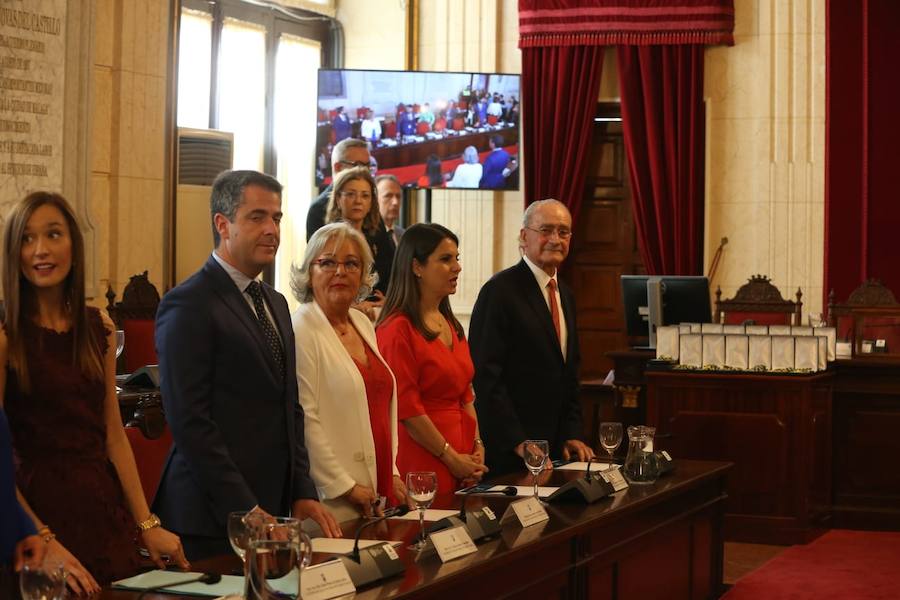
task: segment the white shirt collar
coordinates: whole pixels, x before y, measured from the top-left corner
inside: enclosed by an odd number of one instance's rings
[[[551,279],[556,279],[556,273],[552,277],[549,275],[542,269],[533,263],[527,256],[523,254],[523,259],[536,278],[541,290],[544,290]]]
[[[211,253],[213,257],[229,276],[235,284],[241,293],[245,292],[247,287],[253,279],[248,277],[243,273],[220,257],[215,250]]]

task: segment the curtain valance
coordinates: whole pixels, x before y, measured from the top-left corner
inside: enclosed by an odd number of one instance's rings
[[[734,13],[734,0],[519,0],[519,48],[544,47],[606,45],[664,45],[687,44],[715,45],[720,44],[733,45]]]

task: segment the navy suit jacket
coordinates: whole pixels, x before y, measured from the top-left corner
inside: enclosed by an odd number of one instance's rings
[[[560,281],[559,290],[567,331],[567,357],[564,361],[549,310],[541,289],[527,264],[522,259],[518,264],[496,274],[481,289],[473,310],[469,331],[470,350],[475,368],[474,385],[480,432],[486,447],[486,459],[492,476],[523,469],[522,459],[514,453],[514,447],[527,439],[548,439],[553,458],[560,458],[565,440],[582,438],[581,408],[578,398],[578,374],[580,357],[577,333],[574,294]]]
[[[0,566],[11,564],[16,544],[22,539],[29,535],[36,533],[34,524],[17,500],[15,489],[16,484],[15,475],[12,440],[5,412],[0,408]]]
[[[483,166],[483,171],[479,186],[481,189],[499,189],[504,187],[506,181],[503,172],[510,162],[510,154],[502,148],[491,151],[485,159]]]
[[[164,296],[159,306],[156,323],[156,343],[159,359],[161,391],[167,419],[175,442],[167,461],[153,508],[168,528],[182,534],[225,538],[228,512],[251,509],[255,504],[274,515],[289,515],[293,500],[318,497],[310,476],[308,454],[304,444],[303,411],[298,400],[294,337],[286,299],[264,283],[263,292],[284,345],[286,373],[282,376],[252,309],[225,270],[211,256],[200,270]]]

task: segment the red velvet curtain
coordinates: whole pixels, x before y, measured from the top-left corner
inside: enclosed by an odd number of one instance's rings
[[[900,162],[900,113],[897,108],[900,97],[900,79],[897,75],[897,62],[900,51],[900,3],[895,0],[828,0],[826,7],[826,118],[825,249],[824,296],[834,289],[836,301],[844,302],[855,288],[869,278],[878,278],[896,295],[900,295],[900,270],[896,263],[900,214],[896,170]]]
[[[640,249],[646,270],[651,275],[697,275],[703,273],[705,114],[703,100],[703,69],[704,45],[618,46],[617,51],[625,144],[629,164],[633,209]]]
[[[704,140],[703,87],[703,49],[708,44],[733,44],[734,8],[732,0],[519,0],[519,28],[523,62],[523,138],[527,167],[525,171],[525,204],[552,195],[567,204],[576,219],[583,194],[585,168],[593,116],[598,96],[603,46],[618,44],[625,138],[629,154],[636,220],[646,267],[650,274],[696,274],[702,272]]]
[[[552,197],[566,204],[573,216],[573,220],[577,218],[584,193],[584,180],[593,120],[600,84],[603,54],[603,46],[564,46],[554,47],[522,48],[523,78],[522,97],[523,111],[528,115],[523,120],[523,141],[529,168],[524,170],[526,206],[533,201]]]

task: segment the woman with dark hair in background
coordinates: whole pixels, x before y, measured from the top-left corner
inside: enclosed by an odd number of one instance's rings
[[[47,545],[47,559],[65,567],[69,586],[75,593],[97,592],[102,584],[137,573],[140,559],[135,537],[138,529],[152,560],[165,569],[164,555],[171,557],[178,566],[188,568],[179,538],[161,527],[159,519],[150,512],[143,493],[131,447],[124,432],[115,387],[115,328],[108,315],[85,303],[84,241],[72,209],[61,195],[36,191],[19,202],[7,216],[4,234],[5,261],[3,279],[5,322],[0,337],[0,358],[5,366],[0,387],[19,463],[17,477],[22,503]]]
[[[449,230],[437,224],[416,224],[406,230],[397,249],[394,274],[377,327],[379,349],[396,376],[398,395],[398,416],[402,425],[399,432],[398,468],[402,474],[412,471],[436,471],[440,492],[456,490],[460,484],[478,481],[487,470],[484,464],[484,448],[480,438],[471,383],[474,371],[463,329],[450,308],[449,296],[455,293],[461,268],[458,258],[458,237]]]
[[[418,187],[423,188],[435,188],[444,187],[444,176],[442,172],[442,164],[440,158],[435,154],[430,154],[427,158],[425,174],[418,179]]]

